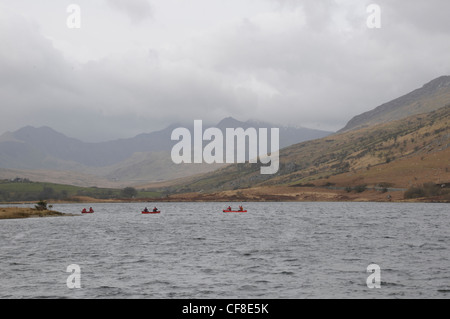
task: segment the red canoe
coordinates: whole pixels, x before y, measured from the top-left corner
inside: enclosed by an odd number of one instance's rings
[[[158,214],[161,212],[159,211],[155,211],[157,212],[151,211],[147,211],[149,212],[142,211],[142,214]]]
[[[85,214],[93,214],[94,212],[95,211],[90,212],[90,211],[83,212],[83,211],[80,213]]]
[[[223,210],[223,212],[232,213],[242,213],[247,212],[247,210],[237,211]]]

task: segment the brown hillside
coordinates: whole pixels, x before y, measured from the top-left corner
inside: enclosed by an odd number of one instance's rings
[[[280,171],[275,175],[260,175],[259,164],[236,164],[199,177],[190,182],[186,182],[166,188],[165,192],[176,193],[201,192],[205,194],[219,191],[236,190],[259,187],[279,186],[304,187],[309,186],[352,187],[363,184],[370,186],[404,188],[426,182],[445,183],[450,181],[449,131],[450,105],[427,114],[415,115],[404,119],[357,130],[338,134],[321,139],[302,143],[283,149],[280,153]]]

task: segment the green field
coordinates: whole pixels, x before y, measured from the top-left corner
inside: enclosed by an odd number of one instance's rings
[[[26,201],[49,200],[77,201],[77,197],[90,197],[96,199],[109,200],[120,199],[135,199],[156,198],[160,198],[160,193],[141,190],[136,190],[128,188],[128,192],[124,189],[99,188],[95,187],[80,187],[68,185],[49,183],[34,182],[26,180],[24,181],[16,181],[2,180],[0,183],[0,202],[17,202]]]

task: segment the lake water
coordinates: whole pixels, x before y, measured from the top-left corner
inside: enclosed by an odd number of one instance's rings
[[[13,220],[0,220],[0,298],[206,298],[211,299],[234,298],[261,298],[450,298],[450,221],[448,204],[352,203],[244,203],[248,213],[234,214],[221,212],[229,203],[164,203],[156,205],[163,211],[158,215],[142,215],[143,204],[126,203],[122,204],[77,204],[55,205],[53,209],[67,213],[74,213],[80,216]],[[368,277],[367,266],[374,263],[381,267],[381,289],[369,289],[366,283]],[[66,282],[71,273],[66,271],[70,264],[79,264],[81,289],[69,289]],[[96,212],[90,215],[80,215],[81,208],[93,206]]]

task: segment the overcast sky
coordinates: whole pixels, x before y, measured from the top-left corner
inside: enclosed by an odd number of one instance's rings
[[[214,123],[229,115],[243,121],[251,119],[285,125],[301,126],[335,131],[343,127],[350,118],[419,87],[437,77],[450,74],[450,0],[417,0],[403,1],[381,0],[162,0],[0,0],[0,134],[27,126],[49,126],[69,136],[86,141],[99,141],[131,136],[160,129],[175,122],[192,122],[195,118]],[[381,29],[370,29],[367,25],[367,7],[374,2],[381,7]],[[67,22],[72,13],[67,11],[69,4],[77,4],[80,8],[81,28],[69,28]]]

